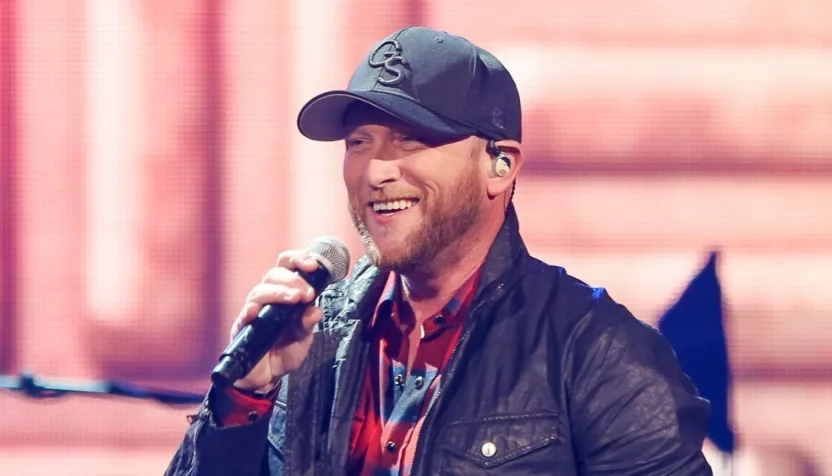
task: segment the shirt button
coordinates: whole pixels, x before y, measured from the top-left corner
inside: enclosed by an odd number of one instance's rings
[[[443,315],[439,315],[434,318],[434,322],[437,326],[441,326],[444,325],[445,321],[445,317]]]
[[[420,389],[423,387],[424,383],[424,379],[422,376],[418,376],[414,381],[414,385],[416,389]]]
[[[394,378],[394,383],[397,385],[402,385],[404,381],[404,379],[403,374],[399,373],[400,374],[396,374]]]
[[[495,444],[491,442],[487,442],[482,445],[481,450],[482,455],[487,458],[493,457],[497,453],[497,449]]]
[[[390,453],[395,453],[397,447],[394,441],[388,441],[386,444],[386,450]]]

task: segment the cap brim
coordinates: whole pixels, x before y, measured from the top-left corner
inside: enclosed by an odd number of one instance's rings
[[[320,141],[334,141],[344,139],[349,132],[344,123],[345,114],[350,106],[358,100],[379,109],[422,131],[438,137],[462,137],[476,135],[476,130],[445,118],[434,113],[410,99],[394,94],[377,91],[354,91],[338,90],[324,93],[313,98],[300,110],[297,122],[300,132],[309,139]]]

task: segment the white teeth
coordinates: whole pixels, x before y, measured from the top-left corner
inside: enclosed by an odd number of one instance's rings
[[[373,207],[374,211],[380,211],[403,210],[412,207],[416,202],[415,200],[407,199],[403,199],[401,200],[397,200],[381,202],[373,202]]]

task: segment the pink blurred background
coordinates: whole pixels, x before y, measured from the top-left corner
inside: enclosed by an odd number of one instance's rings
[[[696,2],[585,0],[446,1],[318,0],[230,1],[208,0],[0,0],[0,374],[28,371],[47,377],[127,379],[138,383],[200,391],[246,293],[284,248],[303,246],[313,236],[331,232],[347,239],[355,256],[361,251],[346,214],[340,172],[341,144],[317,144],[300,137],[294,123],[300,104],[322,90],[344,86],[353,68],[375,41],[406,24],[425,24],[465,36],[496,54],[515,76],[523,100],[528,164],[519,182],[516,200],[524,236],[533,253],[594,285],[604,286],[643,320],[654,324],[714,248],[724,251],[719,272],[725,291],[730,351],[735,377],[732,399],[733,422],[738,434],[737,476],[832,474],[832,185],[832,4],[826,0],[703,0]],[[155,403],[73,397],[38,403],[4,391],[0,396],[0,475],[160,475],[185,431],[188,408],[168,408]]]

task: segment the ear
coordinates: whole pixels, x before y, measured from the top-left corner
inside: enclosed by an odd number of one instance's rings
[[[520,142],[509,140],[496,142],[497,148],[507,157],[510,162],[510,166],[506,174],[501,176],[491,173],[487,182],[487,191],[490,198],[495,198],[504,194],[510,190],[524,162],[524,156]],[[489,170],[491,170],[494,157],[489,154]]]

